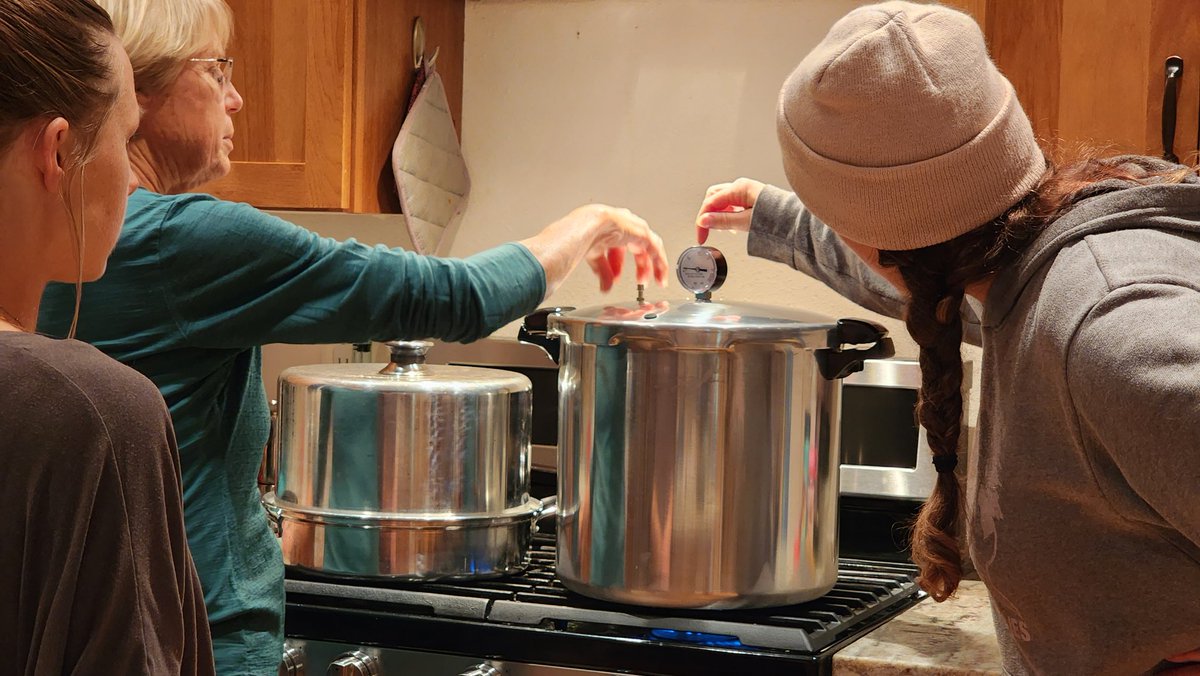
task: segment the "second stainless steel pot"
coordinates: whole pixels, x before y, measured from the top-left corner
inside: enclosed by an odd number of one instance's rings
[[[287,369],[280,377],[276,490],[264,495],[264,504],[280,536],[285,564],[324,573],[419,580],[492,576],[518,572],[525,565],[537,518],[551,514],[549,505],[529,496],[531,384],[526,377],[508,371],[424,364],[427,342],[392,342],[392,362],[381,369],[379,364],[325,364]]]
[[[549,310],[526,318],[523,339],[545,345],[560,361],[558,576],[573,591],[611,601],[661,607],[728,608],[786,605],[820,597],[832,587],[837,577],[838,426],[841,388],[837,379],[857,369],[866,358],[890,356],[893,348],[882,327],[855,320],[837,320],[777,308],[708,302],[706,296],[694,302],[616,305],[579,311]]]

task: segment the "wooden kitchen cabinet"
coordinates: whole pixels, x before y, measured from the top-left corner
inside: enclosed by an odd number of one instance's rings
[[[406,112],[414,78],[412,37],[414,20],[420,15],[425,27],[427,55],[438,49],[437,68],[443,79],[456,125],[461,125],[464,0],[227,0],[235,17],[235,34],[227,54],[235,59],[234,82],[244,99],[244,107],[234,118],[236,134],[230,175],[201,188],[219,197],[267,208],[344,210],[362,213],[396,213],[400,209],[390,165],[391,149]]]
[[[1200,0],[949,0],[972,15],[982,24],[994,60],[1013,84],[1038,136],[1053,145],[1056,140],[1067,155],[1084,146],[1105,153],[1128,152],[1163,156],[1163,103],[1166,59],[1175,54],[1185,61],[1177,99],[1175,151],[1182,162],[1196,163],[1200,115]]]

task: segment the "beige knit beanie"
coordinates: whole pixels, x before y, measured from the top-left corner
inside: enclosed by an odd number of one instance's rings
[[[813,213],[845,238],[880,249],[908,250],[948,241],[1001,215],[1034,187],[1046,164],[1011,84],[990,61],[981,30],[969,16],[942,6],[893,1],[856,9],[837,22],[818,46],[807,55],[781,88],[778,114],[778,131],[787,178],[798,196]]]

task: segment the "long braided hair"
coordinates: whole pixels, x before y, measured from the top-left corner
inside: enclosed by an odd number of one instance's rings
[[[1046,226],[1066,212],[1080,199],[1138,184],[1181,181],[1193,171],[1184,168],[1164,173],[1148,169],[1144,163],[1087,159],[1059,169],[1050,164],[1035,189],[998,218],[950,241],[914,250],[878,252],[881,265],[898,269],[910,295],[905,325],[918,346],[922,381],[916,413],[918,422],[925,428],[938,472],[935,487],[917,517],[912,533],[912,559],[920,570],[919,583],[936,601],[943,601],[955,593],[963,572],[958,540],[960,485],[954,472],[962,427],[962,325],[959,311],[967,288],[1012,264]]]

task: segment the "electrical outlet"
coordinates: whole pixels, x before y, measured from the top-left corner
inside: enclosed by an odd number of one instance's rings
[[[347,343],[343,344],[336,344],[327,346],[330,350],[330,363],[350,363],[354,361],[354,352],[352,344]]]

